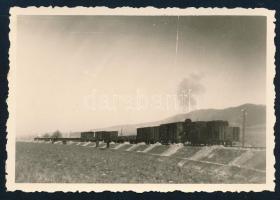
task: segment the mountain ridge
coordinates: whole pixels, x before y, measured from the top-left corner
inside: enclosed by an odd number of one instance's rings
[[[126,135],[136,135],[136,129],[140,127],[151,126],[157,126],[164,123],[169,123],[174,122],[183,121],[188,118],[194,121],[199,121],[222,120],[228,120],[231,126],[237,126],[241,127],[242,121],[242,114],[241,110],[246,108],[247,112],[246,123],[247,127],[260,126],[265,126],[266,122],[266,105],[247,103],[238,106],[234,106],[222,109],[215,109],[211,108],[209,109],[205,109],[195,110],[188,113],[182,113],[157,121],[140,123],[121,125],[117,125],[98,129],[94,129],[95,131],[100,130],[115,130],[119,131],[119,134]]]

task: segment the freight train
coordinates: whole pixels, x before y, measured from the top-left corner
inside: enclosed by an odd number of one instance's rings
[[[162,124],[158,126],[137,128],[137,135],[122,136],[118,135],[118,131],[97,131],[81,132],[80,138],[74,138],[74,140],[84,142],[96,142],[103,141],[108,143],[111,142],[121,143],[125,142],[134,143],[138,143],[143,142],[147,144],[153,144],[159,142],[163,144],[178,143],[182,143],[196,146],[199,145],[228,145],[232,146],[233,142],[239,142],[240,138],[240,127],[230,127],[228,121],[217,120],[213,121],[192,121],[189,119],[187,119],[183,122],[177,122]],[[63,141],[64,144],[67,141],[71,140],[71,138],[35,138],[35,140],[49,140],[53,142],[58,141]]]
[[[136,135],[119,136],[118,133],[118,131],[98,131],[92,132],[94,131],[90,131],[88,132],[81,132],[81,136],[80,140],[83,142],[92,142],[101,141],[108,142],[106,141],[121,143],[125,142],[129,142],[134,143],[136,140]]]
[[[159,142],[163,144],[178,143],[186,143],[192,145],[213,145],[218,144],[231,146],[234,142],[238,142],[240,138],[240,127],[230,127],[228,122],[220,120],[212,121],[197,121],[193,122],[189,119],[187,119],[183,122],[177,122],[164,124],[158,125],[160,126],[138,128],[137,131],[136,142],[139,143],[139,142],[152,143]]]

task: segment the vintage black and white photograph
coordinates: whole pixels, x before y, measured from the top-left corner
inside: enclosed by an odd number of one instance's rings
[[[220,190],[218,186],[227,185],[227,190],[247,190],[241,184],[247,185],[251,191],[254,185],[258,190],[273,189],[274,170],[273,141],[274,109],[274,89],[273,85],[274,71],[274,51],[273,41],[274,35],[273,16],[274,12],[262,9],[258,10],[234,9],[208,9],[188,11],[178,10],[136,9],[108,9],[103,13],[97,9],[86,9],[84,14],[73,9],[66,9],[34,8],[29,13],[24,9],[15,9],[11,30],[11,69],[9,75],[9,92],[8,155],[9,159],[8,182],[20,185],[28,184],[38,190],[40,184],[46,185],[59,184],[68,186],[72,184],[111,184],[115,185],[128,184],[152,184],[153,189],[168,186],[176,189],[176,185],[181,185],[181,189],[195,184],[200,191],[212,186],[213,191]],[[142,190],[151,191],[150,186]],[[73,186],[74,192],[78,188]]]

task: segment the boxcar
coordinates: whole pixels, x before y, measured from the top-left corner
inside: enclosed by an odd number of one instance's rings
[[[116,142],[118,137],[118,131],[108,131],[106,135],[105,133],[104,140],[107,141],[112,142],[110,141]]]
[[[159,132],[159,126],[155,126],[150,128],[149,143],[155,144],[153,143],[159,142],[159,137],[160,139],[159,134],[160,130]]]
[[[167,124],[163,124],[159,126],[159,141],[163,144],[167,144],[169,139],[168,138],[168,128]]]
[[[103,141],[104,139],[104,134],[107,132],[105,131],[96,131],[95,133],[95,137],[97,141]]]
[[[237,141],[236,142],[240,141],[240,127],[232,127],[233,129],[233,141]]]
[[[208,121],[207,124],[208,140],[208,144],[223,144],[225,140],[225,135],[226,129],[228,126],[229,125],[227,121],[217,120],[213,121]]]
[[[227,127],[225,132],[225,136],[224,141],[225,145],[232,145],[233,142],[237,142],[240,141],[240,128],[238,127]]]
[[[203,121],[197,121],[195,122],[191,122],[189,125],[189,130],[188,128],[186,135],[187,133],[187,138],[191,145],[199,145],[203,144],[204,145],[208,144],[208,135],[207,126],[207,122]]]
[[[181,137],[181,142],[183,143],[190,142],[189,139],[189,134],[191,127],[192,122],[191,119],[186,119],[184,125],[184,133]]]
[[[81,132],[81,141],[94,141],[95,139],[95,133],[93,131],[89,131],[87,132]]]
[[[137,143],[140,142],[144,142],[148,144],[151,142],[152,134],[152,127],[143,127],[141,128],[137,128],[137,134],[136,139]]]
[[[164,144],[173,143],[177,143],[182,142],[181,138],[182,139],[185,133],[185,128],[184,130],[185,122],[173,122],[175,123],[161,124],[159,127],[159,138],[160,142]]]
[[[145,136],[144,132],[145,128],[137,128],[136,142],[138,143],[143,142],[145,142]]]
[[[99,131],[95,132],[95,134],[96,140],[100,141],[109,142],[113,141],[117,141],[118,135],[118,131]]]

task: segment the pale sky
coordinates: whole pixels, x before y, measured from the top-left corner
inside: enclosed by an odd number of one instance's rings
[[[246,103],[265,104],[266,40],[266,17],[208,16],[180,16],[178,21],[178,16],[19,16],[18,20],[17,35],[16,97],[16,112],[17,134],[24,135],[50,132],[58,129],[64,132],[75,131],[81,131],[121,124],[129,124],[160,120],[185,111],[180,108],[173,106],[172,102],[166,107],[166,96],[176,95],[177,87],[183,79],[191,77],[204,87],[204,92],[196,96],[197,106],[192,108],[225,108]],[[178,30],[178,48],[176,57],[176,42]],[[139,98],[147,103],[139,104]]]

